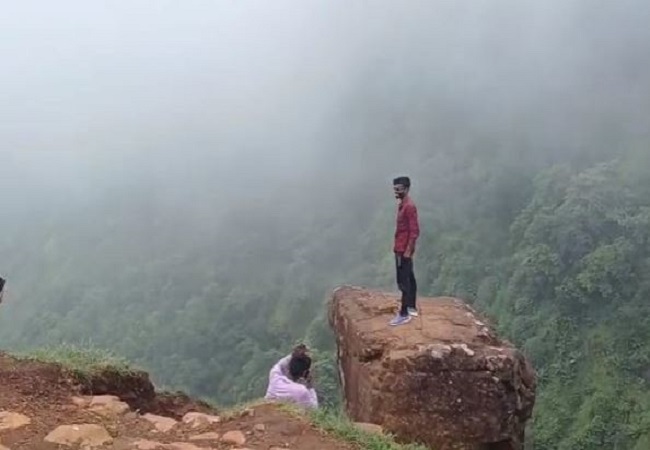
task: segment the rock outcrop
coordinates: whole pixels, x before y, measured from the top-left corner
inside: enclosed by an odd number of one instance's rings
[[[479,315],[461,300],[450,298],[419,299],[421,316],[402,326],[392,328],[387,324],[397,308],[397,296],[351,287],[342,287],[335,290],[330,304],[329,319],[337,337],[339,369],[348,413],[354,421],[377,424],[403,442],[418,442],[440,450],[522,450],[525,425],[531,416],[535,400],[536,376],[531,364],[509,343],[500,339]]]

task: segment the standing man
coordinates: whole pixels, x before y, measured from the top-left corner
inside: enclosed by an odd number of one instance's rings
[[[411,183],[409,177],[398,177],[393,180],[394,193],[399,202],[394,243],[394,250],[396,263],[397,283],[402,295],[400,312],[391,320],[390,325],[395,326],[409,323],[412,316],[417,316],[418,312],[416,308],[417,285],[413,269],[413,258],[415,250],[416,241],[419,236],[418,212],[415,204],[409,195]]]

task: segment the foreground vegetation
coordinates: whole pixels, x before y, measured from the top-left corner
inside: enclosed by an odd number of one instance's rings
[[[102,374],[107,370],[119,373],[128,374],[134,370],[130,363],[124,358],[117,355],[106,349],[89,344],[81,345],[66,343],[55,345],[51,345],[32,349],[28,352],[16,354],[15,357],[20,359],[31,360],[47,363],[57,364],[63,367],[81,379],[89,379],[96,375]]]
[[[313,424],[338,438],[356,445],[360,448],[366,450],[427,450],[426,447],[415,445],[405,445],[397,444],[392,436],[370,433],[362,430],[356,426],[342,413],[335,410],[327,409],[322,409],[310,415]]]

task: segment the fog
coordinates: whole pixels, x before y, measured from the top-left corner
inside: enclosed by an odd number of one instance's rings
[[[309,336],[330,358],[328,387],[335,391],[334,343],[327,331],[322,299],[333,286],[342,282],[394,288],[394,262],[391,251],[394,211],[391,177],[410,174],[422,224],[418,280],[423,295],[459,295],[501,310],[506,326],[525,331],[553,317],[525,302],[529,292],[510,289],[522,282],[511,271],[531,248],[541,261],[556,241],[603,244],[593,261],[619,264],[619,271],[589,271],[628,274],[623,255],[632,243],[611,254],[610,241],[591,234],[613,228],[601,209],[629,197],[627,189],[638,179],[637,198],[647,197],[650,131],[650,13],[648,0],[375,0],[65,1],[6,2],[0,15],[0,270],[8,288],[0,312],[0,349],[12,351],[53,344],[91,340],[145,367],[156,381],[230,404],[263,395],[269,367],[297,340]],[[614,214],[643,229],[640,201]],[[625,170],[589,170],[634,150]],[[596,321],[611,314],[595,309],[600,300],[585,296],[580,305],[594,308]],[[564,189],[573,189],[573,204],[554,212]],[[548,354],[562,356],[547,338],[548,327],[532,338],[548,344]],[[537,240],[526,241],[528,220],[535,219]],[[574,171],[544,172],[554,163],[568,163]],[[555,428],[557,405],[546,408]],[[547,285],[544,292],[558,292],[561,285]],[[574,184],[572,176],[578,172],[585,176]],[[542,187],[532,182],[541,173]]]
[[[153,251],[187,253],[186,245],[212,248],[217,240],[228,240],[233,228],[245,226],[246,233],[265,235],[303,231],[339,216],[338,228],[365,229],[375,212],[391,205],[390,178],[401,173],[413,176],[415,194],[426,179],[427,193],[420,197],[424,211],[435,215],[434,208],[457,208],[467,197],[452,175],[455,167],[495,159],[520,167],[615,157],[622,148],[646,146],[650,121],[650,8],[641,0],[619,2],[578,0],[541,2],[503,1],[495,2],[410,1],[216,2],[30,2],[8,5],[0,19],[0,56],[3,62],[0,89],[0,189],[4,192],[0,220],[3,241],[15,251],[66,231],[72,244],[86,232],[88,242],[113,235],[108,223],[121,223],[121,233]],[[350,245],[333,232],[330,261],[335,261]],[[17,284],[38,260],[37,254],[9,273]],[[516,207],[508,194],[500,201],[510,209]],[[15,230],[33,230],[18,239]],[[168,231],[155,231],[156,223]]]
[[[517,135],[541,153],[585,145],[606,121],[609,133],[646,134],[649,126],[649,9],[646,1],[628,0],[624,2],[557,0],[544,2],[360,1],[267,2],[239,1],[20,2],[6,5],[0,18],[0,54],[3,68],[0,89],[0,188],[6,213],[17,203],[23,212],[33,212],[55,203],[62,206],[120,189],[159,188],[183,201],[193,190],[218,190],[224,202],[246,192],[269,192],[269,188],[289,181],[357,177],[359,170],[383,183],[395,172],[418,172],[408,152],[418,147],[440,152],[442,147],[469,145],[473,132],[489,130],[498,146]],[[372,148],[388,134],[392,148]]]

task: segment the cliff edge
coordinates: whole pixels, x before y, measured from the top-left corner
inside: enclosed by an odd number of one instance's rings
[[[536,376],[532,365],[512,344],[498,338],[490,326],[471,308],[461,300],[447,297],[419,299],[420,315],[408,324],[396,327],[387,326],[396,310],[398,299],[395,295],[347,286],[335,289],[330,303],[329,321],[337,337],[339,371],[347,411],[353,420],[380,425],[403,442],[418,442],[439,450],[522,450],[526,423],[531,416],[535,400]]]
[[[20,359],[0,353],[0,450],[241,450],[267,449],[284,450],[352,450],[357,448],[321,431],[303,416],[289,412],[278,405],[261,403],[226,412],[218,412],[205,403],[194,400],[182,394],[157,393],[145,372],[121,372],[108,368],[84,378],[60,365],[29,359]]]

